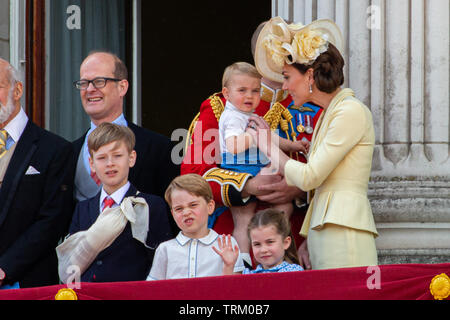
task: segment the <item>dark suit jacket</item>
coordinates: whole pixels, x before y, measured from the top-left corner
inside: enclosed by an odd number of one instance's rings
[[[17,143],[16,149],[6,172],[0,192],[0,266],[6,273],[5,284],[19,282],[21,288],[53,285],[58,284],[58,278],[57,261],[55,249],[60,238],[66,234],[72,214],[72,161],[73,157],[71,144],[63,139],[37,126],[29,121],[21,137]],[[30,166],[36,169],[41,174],[33,175],[25,175]]]
[[[174,237],[171,230],[168,218],[168,206],[161,197],[140,193],[139,196],[145,199],[149,206],[149,229],[147,239],[147,245],[150,249],[146,247],[132,236],[131,224],[129,222],[124,230],[110,246],[101,252],[86,271],[81,275],[81,282],[107,282],[130,281],[140,281],[145,280],[150,270],[156,248],[160,243],[168,240]],[[82,201],[77,204],[69,232],[71,234],[86,230],[95,222],[100,213],[99,209],[100,193],[88,200]],[[124,197],[136,196],[137,190],[132,184]]]
[[[129,180],[138,190],[144,193],[152,194],[163,197],[166,189],[172,180],[180,174],[180,167],[172,162],[171,155],[173,145],[167,137],[138,126],[128,121],[128,126],[134,133],[136,137],[136,143],[135,150],[137,154],[137,160],[135,166],[130,169]],[[85,134],[80,138],[73,142],[75,161],[76,164],[85,139]]]

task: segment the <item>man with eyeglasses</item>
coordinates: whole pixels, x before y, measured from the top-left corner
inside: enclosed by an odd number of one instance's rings
[[[179,167],[171,161],[172,142],[166,137],[138,126],[127,120],[123,113],[123,103],[129,87],[127,67],[115,54],[107,52],[93,52],[82,63],[80,69],[80,80],[74,82],[74,86],[79,90],[82,103],[84,109],[91,119],[91,127],[87,133],[73,143],[76,157],[75,188],[75,195],[77,202],[94,197],[101,189],[97,177],[91,172],[88,161],[89,155],[87,147],[87,140],[91,132],[100,124],[106,122],[127,126],[133,131],[136,137],[136,145],[137,159],[136,164],[130,171],[129,180],[139,191],[150,194],[154,194],[163,197],[165,190],[174,177],[179,176]]]

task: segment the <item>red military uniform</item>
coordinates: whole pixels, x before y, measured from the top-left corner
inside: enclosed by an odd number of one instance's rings
[[[203,176],[210,184],[217,207],[241,206],[245,204],[242,199],[241,192],[246,182],[252,176],[245,173],[239,173],[221,169],[219,165],[221,160],[219,144],[218,127],[219,120],[224,108],[226,101],[222,94],[215,94],[203,102],[200,108],[200,112],[194,120],[190,130],[190,137],[186,151],[186,155],[181,166],[181,174],[195,173]],[[273,129],[281,128],[285,135],[290,135],[291,139],[295,124],[295,120],[287,108],[291,105],[292,99],[285,91],[279,90],[275,92],[263,85],[261,96],[261,101],[255,113],[263,117]],[[217,219],[213,228],[220,234],[231,234],[234,227],[231,213],[227,208]],[[298,235],[305,212],[305,210],[295,210],[291,220],[293,232],[297,245],[302,241]],[[299,135],[300,139],[304,137],[304,133]],[[292,157],[297,160],[297,155]]]

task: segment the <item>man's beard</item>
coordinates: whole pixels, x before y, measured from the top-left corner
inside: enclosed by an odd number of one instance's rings
[[[6,105],[4,105],[0,103],[0,124],[4,123],[8,120],[15,110],[16,107],[15,106],[13,102],[12,95],[13,90],[11,90],[10,95],[9,93]]]

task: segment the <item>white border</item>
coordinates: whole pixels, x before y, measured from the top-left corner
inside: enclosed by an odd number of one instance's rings
[[[142,70],[141,49],[142,49],[141,42],[142,41],[141,34],[141,0],[133,0],[132,9],[132,16],[133,20],[132,23],[133,32],[132,47],[132,54],[133,58],[132,67],[133,73],[132,80],[132,122],[140,126],[142,123],[142,79],[141,74],[142,76],[141,68]]]

